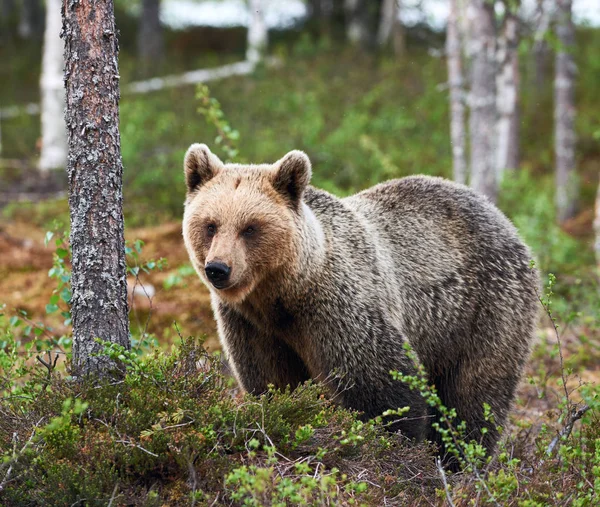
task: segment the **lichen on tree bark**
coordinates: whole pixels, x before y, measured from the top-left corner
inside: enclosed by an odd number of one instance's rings
[[[72,276],[73,358],[72,367],[74,375],[104,374],[115,366],[105,357],[93,356],[103,348],[95,339],[113,342],[129,348],[129,330],[127,306],[126,273],[122,203],[122,165],[120,144],[118,103],[119,99],[118,47],[113,0],[63,0],[63,35],[65,46],[66,121],[68,134],[68,155],[69,201],[71,222]]]

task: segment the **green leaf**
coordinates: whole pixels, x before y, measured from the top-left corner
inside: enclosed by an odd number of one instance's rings
[[[68,250],[67,250],[63,248],[57,248],[56,251],[56,255],[61,259],[63,259],[67,257],[68,255]]]
[[[71,299],[71,291],[66,287],[62,289],[62,290],[60,293],[60,299],[62,299],[65,303],[69,304]]]
[[[56,312],[59,308],[56,304],[47,304],[46,307],[46,313],[49,314]]]
[[[44,243],[47,248],[48,244],[51,240],[54,235],[54,232],[50,231],[47,231],[45,237]]]

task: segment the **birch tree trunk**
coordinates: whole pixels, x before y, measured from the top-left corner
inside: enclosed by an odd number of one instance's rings
[[[517,169],[519,165],[519,135],[520,119],[518,103],[520,81],[518,51],[519,37],[519,20],[515,13],[510,11],[508,4],[501,35],[499,39],[498,57],[499,71],[497,77],[497,108],[498,114],[496,160],[497,181],[501,181],[505,171]]]
[[[249,62],[257,63],[263,60],[268,44],[268,30],[265,22],[264,13],[265,15],[263,0],[249,0],[249,17],[247,37],[247,48],[246,57]]]
[[[498,190],[495,167],[496,103],[496,35],[494,5],[486,0],[471,0],[470,11],[472,18],[470,29],[470,38],[467,48],[467,53],[471,61],[471,85],[469,101],[470,109],[470,121],[469,125],[471,148],[471,185],[474,189],[488,197],[492,202],[496,203]]]
[[[447,29],[446,47],[450,103],[450,128],[453,164],[453,180],[459,183],[466,184],[467,180],[465,113],[463,68],[460,35],[458,21],[459,17],[458,0],[450,0],[450,8]]]
[[[533,60],[533,82],[536,89],[540,89],[545,86],[549,67],[550,50],[546,38],[547,33],[549,32],[551,23],[554,16],[555,0],[536,0],[536,6],[534,22],[534,42],[532,54]]]
[[[67,165],[67,137],[64,114],[65,102],[65,92],[63,84],[63,69],[64,65],[63,44],[60,38],[61,26],[61,0],[46,0],[46,21],[40,82],[41,100],[41,129],[42,141],[39,168],[42,174],[54,169],[64,169]]]
[[[405,33],[404,28],[399,18],[400,6],[400,0],[383,0],[381,9],[379,26],[377,36],[377,43],[381,46],[387,46],[391,41],[394,52],[397,56],[402,56],[406,51]]]
[[[142,8],[139,21],[139,25],[137,37],[137,42],[138,54],[140,58],[145,64],[154,63],[162,59],[164,55],[164,48],[163,35],[160,20],[160,0],[142,0]]]
[[[117,60],[118,48],[112,0],[81,0],[63,2],[63,29],[65,44],[66,117],[69,143],[68,175],[69,179],[69,202],[71,221],[72,277],[73,356],[72,367],[73,375],[80,377],[91,374],[106,375],[115,365],[105,357],[92,356],[102,350],[102,346],[94,341],[98,338],[130,348],[127,304],[126,273],[122,203],[122,166],[119,127],[119,76]]]
[[[555,109],[554,113],[555,127],[556,186],[556,195],[557,217],[561,223],[575,215],[577,203],[577,185],[575,169],[575,147],[576,143],[575,124],[575,76],[577,71],[574,59],[575,41],[575,31],[572,19],[572,0],[557,0],[556,34],[559,46],[556,56],[554,89],[555,97]]]

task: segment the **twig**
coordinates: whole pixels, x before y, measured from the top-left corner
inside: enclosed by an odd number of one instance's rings
[[[13,436],[14,445],[13,446],[13,453],[12,458],[7,462],[3,465],[9,464],[8,469],[4,477],[0,483],[0,492],[2,492],[10,478],[13,468],[14,464],[17,462],[18,458],[22,456],[31,443],[36,432],[37,427],[40,425],[44,418],[42,417],[35,425],[31,434],[29,438],[20,451],[16,452],[16,443],[17,437],[16,432]]]
[[[111,507],[115,498],[116,498],[118,489],[118,484],[119,486],[118,480],[115,485],[109,502],[107,507]]]
[[[575,423],[584,416],[586,412],[590,410],[590,406],[586,404],[576,410],[573,408],[567,422],[563,428],[553,439],[549,445],[546,451],[546,456],[551,456],[557,446],[561,440],[567,439],[570,435],[573,429]]]
[[[439,472],[443,482],[446,496],[446,500],[451,507],[455,507],[449,487],[447,481],[445,472],[440,459],[441,458],[437,457],[435,463],[436,461],[436,466]]]
[[[156,454],[131,441],[132,440],[126,441],[128,440],[118,440],[115,442],[120,443],[121,443],[128,446],[137,448],[150,455],[154,457],[158,457],[158,454]]]

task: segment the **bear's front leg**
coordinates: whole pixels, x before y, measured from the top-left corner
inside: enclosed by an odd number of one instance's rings
[[[307,368],[301,359],[286,343],[259,330],[235,310],[221,303],[216,313],[219,330],[219,336],[238,382],[247,392],[257,395],[267,391],[269,384],[273,384],[276,388],[285,389],[288,385],[293,388],[310,378]]]

